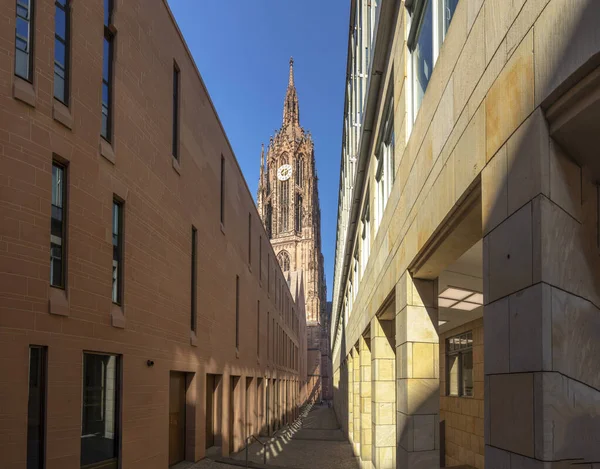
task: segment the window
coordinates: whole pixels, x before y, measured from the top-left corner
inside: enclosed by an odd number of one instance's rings
[[[114,37],[112,24],[112,12],[113,4],[112,0],[104,0],[104,29],[103,52],[103,65],[102,88],[102,123],[101,134],[104,139],[110,142],[112,138],[112,108],[113,68]]]
[[[280,181],[280,219],[280,232],[284,232],[288,231],[289,209],[289,179],[284,181]]]
[[[257,330],[256,335],[257,341],[256,345],[257,349],[257,357],[260,357],[260,300],[257,300]]]
[[[33,36],[34,0],[17,0],[16,5],[15,49],[15,74],[20,77],[30,82],[33,82],[33,46],[34,40]]]
[[[272,206],[270,202],[267,204],[266,211],[266,226],[267,236],[271,239],[273,235],[272,226]]]
[[[267,272],[268,276],[267,281],[268,287],[267,285],[268,293],[270,296],[270,289],[271,285],[270,280],[271,265],[270,258],[270,253],[268,253],[268,259]]]
[[[236,350],[239,350],[239,276],[236,275],[236,294],[235,317],[235,338]]]
[[[354,254],[353,265],[353,277],[355,285],[354,290],[354,295],[353,299],[355,300],[358,292],[360,279],[359,278],[359,258],[358,245],[357,247]]]
[[[46,390],[47,348],[39,346],[29,346],[29,378],[28,401],[27,430],[27,469],[44,469],[45,445]]]
[[[278,255],[277,257],[280,265],[282,269],[282,271],[286,272],[290,270],[290,259],[289,254],[285,251],[281,251]]]
[[[455,11],[458,4],[458,0],[438,0],[441,12],[439,16],[441,21],[441,35],[440,35],[442,42],[445,38],[446,34],[448,30],[453,16]]]
[[[271,358],[270,357],[270,352],[271,348],[270,343],[270,312],[268,312],[267,315],[267,359]]]
[[[389,98],[387,107],[385,120],[382,126],[380,139],[376,157],[376,191],[375,195],[376,201],[376,227],[378,227],[383,217],[383,214],[393,185],[395,169],[394,154],[394,146],[395,142],[394,135],[393,106],[393,98]]]
[[[192,225],[192,235],[191,258],[191,330],[195,332],[196,330],[197,301],[197,229]]]
[[[224,225],[224,218],[225,210],[224,206],[225,188],[225,159],[221,154],[221,158],[220,191],[220,217],[221,225],[225,226]]]
[[[369,194],[367,190],[366,200],[367,200],[361,219],[361,224],[362,228],[361,235],[361,275],[363,274],[367,264],[370,253],[370,215]]]
[[[262,235],[260,235],[259,238],[259,280],[261,283],[262,286]]]
[[[447,395],[465,397],[473,397],[473,354],[472,350],[473,346],[472,332],[470,331],[463,334],[450,338],[446,340],[446,358],[447,362],[446,371]]]
[[[173,97],[172,136],[172,156],[179,160],[179,97],[180,75],[180,71],[176,63],[174,63],[173,68]]]
[[[70,0],[55,0],[55,37],[54,60],[54,97],[66,105],[68,105],[68,96],[69,74],[68,70],[70,54],[69,34],[70,20]]]
[[[296,185],[301,186],[302,186],[303,182],[303,181],[304,160],[302,155],[300,155],[296,160],[296,164],[295,177]]]
[[[122,202],[115,199],[113,200],[112,225],[113,259],[112,292],[112,300],[114,304],[122,305],[123,287],[123,206]]]
[[[120,361],[118,356],[113,355],[90,353],[84,353],[83,360],[82,426],[81,443],[81,467],[94,464],[113,462],[117,468],[120,431],[119,419],[120,411]]]
[[[252,226],[251,213],[249,213],[248,216],[248,264],[250,268],[252,263],[251,259],[252,243]]]
[[[303,201],[302,200],[302,196],[300,193],[296,193],[295,208],[295,230],[298,232],[302,231],[302,210],[303,206],[302,205]]]
[[[54,161],[52,167],[52,196],[51,219],[51,236],[50,259],[50,285],[54,287],[65,288],[66,284],[66,202],[67,198],[66,187],[66,167]]]

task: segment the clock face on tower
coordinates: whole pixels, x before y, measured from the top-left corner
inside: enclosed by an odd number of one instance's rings
[[[277,176],[280,181],[284,181],[289,179],[291,177],[292,173],[292,166],[289,164],[284,164],[278,168],[277,175]]]

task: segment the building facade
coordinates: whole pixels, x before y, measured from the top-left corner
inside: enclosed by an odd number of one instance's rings
[[[600,80],[600,3],[589,0],[351,0],[351,6],[331,330],[335,411],[364,468],[431,468],[443,466],[470,466],[478,468],[559,467],[600,461],[599,365],[596,357],[600,349],[600,167],[597,153]]]
[[[223,456],[240,449],[249,435],[268,434],[295,417],[299,406],[306,398],[306,327],[302,273],[290,279],[281,269],[213,104],[167,4],[164,0],[69,1],[65,0],[2,0],[0,79],[0,366],[0,468],[5,469],[45,468],[162,469],[182,460],[197,461],[210,449]]]
[[[294,80],[293,59],[290,59],[288,85],[284,102],[282,126],[270,139],[266,154],[262,147],[257,199],[258,210],[281,268],[285,272],[303,272],[306,306],[309,394],[311,399],[331,398],[331,366],[326,305],[326,288],[323,256],[321,250],[320,212],[317,175],[312,136],[300,124],[299,102]]]

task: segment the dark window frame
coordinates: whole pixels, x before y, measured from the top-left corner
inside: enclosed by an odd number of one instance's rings
[[[121,306],[123,305],[124,287],[124,280],[123,276],[124,270],[124,202],[116,196],[113,196],[112,225],[113,249],[113,269],[114,267],[114,261],[117,261],[117,284],[116,300],[111,290],[111,299],[114,304]],[[115,207],[118,207],[117,233],[114,232],[114,227],[115,217],[114,213]],[[115,243],[115,235],[116,239],[116,246]],[[116,254],[117,259],[114,258]]]
[[[250,211],[248,214],[248,265],[251,270],[252,262],[252,217]]]
[[[34,80],[34,72],[35,28],[34,19],[35,21],[35,0],[28,0],[29,4],[27,10],[27,17],[19,14],[19,8],[24,8],[19,5],[19,0],[14,1],[16,5],[15,28],[15,55],[14,74],[26,81],[33,84]],[[16,25],[19,18],[28,23],[28,37],[26,41],[26,50],[20,49],[17,45],[18,40],[24,41],[24,39],[17,36]],[[28,72],[26,77],[17,72],[17,58],[16,60],[17,50],[27,53],[28,59]]]
[[[471,363],[473,364],[472,354],[473,354],[473,331],[465,331],[465,332],[455,335],[446,339],[445,343],[446,349],[446,377],[446,396],[452,397],[469,398],[474,397],[474,389],[472,389],[470,395],[466,393],[463,387],[463,380],[464,356],[471,353]],[[458,371],[457,375],[458,385],[458,393],[456,394],[451,393],[450,378],[450,368],[449,366],[451,357],[457,357],[458,361]],[[462,342],[457,345],[452,345],[455,340]],[[464,346],[462,343],[463,339],[465,342]]]
[[[257,344],[256,342],[257,350],[257,358],[260,358],[260,300],[257,300],[257,335],[256,333],[257,339]]]
[[[107,142],[111,143],[113,136],[113,98],[114,76],[114,53],[115,29],[112,23],[113,9],[113,0],[105,0],[104,6],[109,10],[105,12],[104,34],[103,41],[103,65],[105,60],[109,66],[105,77],[104,64],[103,66],[102,87],[106,86],[107,90],[107,99],[106,106],[103,101],[103,91],[101,95],[102,112],[104,115],[104,107],[106,107],[106,134],[101,127],[101,135]],[[108,61],[104,56],[104,45],[105,41],[108,45]]]
[[[180,85],[181,81],[180,70],[177,63],[174,60],[173,67],[173,93],[172,100],[173,98],[172,121],[172,156],[177,160],[179,160],[180,134]]]
[[[67,225],[68,203],[68,165],[53,158],[52,165],[52,187],[54,187],[54,167],[61,169],[63,177],[61,191],[61,207],[56,206],[51,202],[51,212],[58,212],[60,209],[61,235],[61,253],[60,255],[61,265],[60,284],[53,283],[53,275],[50,276],[50,286],[55,288],[66,289],[67,283]],[[53,260],[52,251],[52,221],[54,217],[51,213],[51,255],[50,259],[51,265],[51,274],[52,272],[52,264]]]
[[[39,388],[39,402],[37,402],[40,422],[37,434],[30,435],[31,428],[28,424],[27,432],[27,469],[45,469],[45,464],[47,427],[46,429],[47,415],[47,392],[48,388],[47,375],[47,368],[48,364],[47,360],[48,354],[47,346],[29,345],[29,360],[28,364],[29,368],[28,379],[28,421],[32,405],[32,387]],[[39,350],[40,354],[38,361],[39,369],[34,382],[32,382],[32,349]],[[30,459],[34,458],[29,454],[34,448],[29,444],[37,443],[38,458],[37,464]]]
[[[192,231],[191,264],[191,330],[196,333],[197,327],[197,229],[192,224]]]
[[[223,155],[221,155],[220,190],[220,220],[222,228],[225,224],[225,167],[225,159]]]
[[[239,275],[236,275],[236,294],[235,317],[235,339],[236,351],[240,352],[239,351],[239,320],[240,316],[239,311]]]
[[[70,100],[70,70],[71,26],[71,0],[64,0],[64,5],[62,5],[60,0],[55,0],[55,16],[58,9],[64,11],[65,19],[65,37],[61,38],[57,31],[55,25],[55,39],[54,62],[54,98],[56,99],[68,107]],[[56,40],[63,44],[65,53],[63,75],[63,91],[64,99],[60,99],[56,94],[56,76],[57,74],[56,67],[63,68],[57,64],[56,55]]]

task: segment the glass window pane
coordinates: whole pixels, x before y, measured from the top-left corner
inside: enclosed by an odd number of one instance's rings
[[[459,390],[458,388],[459,384],[459,355],[449,355],[447,360],[448,364],[447,369],[447,378],[448,394],[454,396],[459,396]]]
[[[413,64],[415,103],[414,116],[415,118],[419,108],[429,81],[433,68],[433,33],[432,2],[429,0],[426,6],[416,45],[413,54]]]
[[[59,40],[55,38],[55,42],[54,57],[55,63],[59,64],[64,70],[65,67],[65,44],[63,43]]]
[[[468,351],[461,354],[462,360],[462,396],[473,397],[473,366],[472,351]]]
[[[63,199],[62,201],[63,194],[63,190],[64,170],[59,166],[53,164],[52,169],[52,205],[57,207],[62,208],[63,204]]]
[[[107,26],[110,24],[110,0],[104,0],[104,25]]]
[[[57,73],[55,71],[54,80],[54,97],[60,101],[64,103],[65,101],[65,85],[64,78]]]
[[[105,82],[109,82],[110,66],[110,43],[105,37],[103,44],[103,79]]]
[[[57,6],[55,9],[55,34],[64,40],[66,37],[66,11],[61,8]]]
[[[449,27],[458,3],[458,0],[443,0],[443,9],[444,29],[443,33],[444,37]]]
[[[29,39],[29,22],[21,17],[16,17],[16,36],[22,40],[26,41],[25,47]],[[27,46],[26,48],[22,50],[27,50]]]
[[[81,454],[81,465],[84,466],[117,458],[118,445],[117,444],[118,431],[117,419],[119,402],[118,387],[118,365],[116,356],[85,353],[83,361],[83,392]]]
[[[28,404],[27,427],[27,468],[42,468],[44,461],[45,407],[46,398],[45,397],[46,390],[45,371],[46,366],[45,359],[45,348],[32,345],[29,349],[29,381]]]

